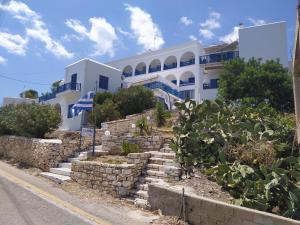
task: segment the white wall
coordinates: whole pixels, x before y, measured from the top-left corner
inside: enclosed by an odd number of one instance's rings
[[[249,59],[253,57],[257,58],[261,58],[264,60],[271,59],[275,59],[279,58],[281,63],[286,67],[288,67],[288,58],[287,39],[286,22],[279,22],[275,23],[257,26],[242,28],[239,31],[239,54],[241,58]]]

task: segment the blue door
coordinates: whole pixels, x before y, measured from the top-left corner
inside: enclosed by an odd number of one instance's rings
[[[72,74],[71,79],[71,90],[76,90],[77,76],[77,74]]]

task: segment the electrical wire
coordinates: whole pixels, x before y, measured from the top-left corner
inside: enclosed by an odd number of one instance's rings
[[[6,79],[16,81],[22,83],[37,85],[46,86],[53,85],[49,83],[42,83],[29,81],[23,80],[18,79],[6,76],[2,74],[0,74],[0,77]]]

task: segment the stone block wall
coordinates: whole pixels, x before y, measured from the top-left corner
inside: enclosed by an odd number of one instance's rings
[[[185,196],[185,217],[190,225],[299,225],[300,221],[293,220],[272,214],[237,206],[193,195],[187,194]],[[151,206],[151,209],[156,210],[160,209],[163,215],[172,216],[179,216],[181,211],[182,199],[182,193],[179,191],[170,189],[169,187],[165,187],[157,184],[149,184],[149,189],[148,193],[149,197],[148,200]]]
[[[140,148],[140,152],[154,151],[158,151],[161,147],[164,142],[164,138],[163,138],[159,136],[136,136],[138,137],[132,136],[117,136],[110,135],[106,136],[102,136],[102,150],[107,151],[111,154],[120,154],[122,149],[122,145],[124,141],[128,141],[129,143],[133,143],[138,144]]]
[[[150,156],[150,153],[133,153],[128,155],[128,164],[112,164],[89,161],[77,161],[72,163],[72,167],[71,178],[75,181],[82,185],[86,186],[90,188],[100,190],[118,197],[124,197],[130,195],[130,193],[138,179]]]
[[[48,171],[52,167],[56,167],[58,163],[66,159],[73,153],[74,149],[70,147],[65,146],[64,148],[62,145],[62,141],[57,139],[34,139],[22,137],[10,136],[0,136],[0,156],[13,159],[14,161],[22,164],[31,166],[39,168],[44,171]]]

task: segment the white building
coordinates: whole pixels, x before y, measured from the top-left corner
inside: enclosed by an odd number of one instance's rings
[[[59,104],[61,108],[62,120],[61,129],[70,130],[79,130],[82,119],[80,115],[71,119],[70,110],[73,105],[77,103],[78,99],[89,91],[94,91],[96,88],[96,81],[98,81],[97,88],[99,92],[107,91],[114,92],[120,88],[124,88],[134,85],[143,85],[153,90],[156,96],[164,100],[167,106],[170,107],[174,101],[190,98],[199,102],[205,99],[215,99],[217,95],[218,81],[219,76],[223,68],[223,61],[227,61],[239,57],[247,59],[251,58],[274,59],[279,59],[284,66],[288,67],[288,55],[286,33],[286,26],[285,22],[279,22],[265,25],[243,28],[239,28],[239,40],[229,44],[221,44],[212,46],[204,47],[197,41],[192,41],[168,48],[155,51],[151,51],[138,55],[110,62],[105,64],[89,59],[84,59],[77,62],[66,67],[65,76],[64,80],[57,89],[57,91],[46,96],[40,97],[40,103],[51,104]]]

